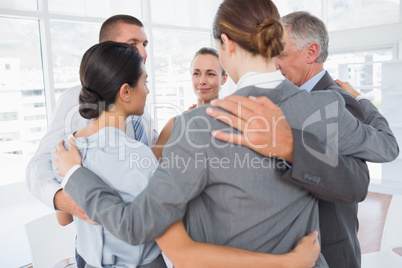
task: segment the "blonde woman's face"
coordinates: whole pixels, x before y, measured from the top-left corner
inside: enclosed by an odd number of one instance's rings
[[[212,99],[218,98],[219,94],[220,87],[226,82],[226,76],[222,76],[222,67],[220,66],[219,59],[215,56],[207,54],[208,55],[199,55],[195,57],[192,63],[191,70],[192,80],[193,84],[193,88],[198,100],[209,103]]]

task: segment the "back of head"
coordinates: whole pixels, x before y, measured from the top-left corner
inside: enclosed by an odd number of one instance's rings
[[[301,50],[313,42],[316,42],[319,46],[319,54],[315,62],[324,63],[328,56],[328,50],[329,38],[327,30],[325,24],[318,18],[305,11],[297,11],[299,12],[294,12],[282,17],[282,22],[289,35],[290,38],[297,47],[299,51]]]
[[[219,54],[217,50],[213,48],[209,47],[202,47],[195,53],[192,61],[190,66],[191,66],[195,58],[200,55],[208,55],[215,56],[219,61]],[[223,77],[226,73],[226,72],[221,65],[222,71],[222,75]]]
[[[81,62],[80,69],[80,76],[82,87],[79,98],[79,111],[82,117],[89,119],[98,117],[103,110],[108,110],[109,106],[115,102],[117,94],[122,85],[126,83],[132,87],[136,86],[142,73],[142,58],[137,49],[134,47],[124,43],[119,43],[111,41],[107,41],[95,45],[86,51]]]
[[[116,27],[119,23],[123,23],[132,25],[136,25],[140,27],[144,27],[141,21],[134,17],[129,15],[119,14],[120,15],[115,15],[109,18],[102,24],[99,35],[99,42],[110,41],[115,41],[117,37],[120,33],[119,34],[119,29],[120,28]]]
[[[283,49],[282,36],[283,38],[283,27],[280,21],[280,17],[277,8],[271,0],[255,0],[251,1],[245,0],[224,0],[220,6],[215,17],[213,25],[213,34],[215,39],[220,39],[222,34],[226,34],[229,38],[254,55],[259,54],[269,59],[278,55]]]

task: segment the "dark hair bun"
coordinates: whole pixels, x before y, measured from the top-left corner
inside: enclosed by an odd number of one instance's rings
[[[99,95],[95,92],[89,89],[84,86],[83,85],[79,96],[79,112],[82,117],[88,119],[97,118],[104,109],[104,106],[102,110],[102,103],[104,103]]]
[[[282,40],[284,30],[282,25],[280,21],[276,19],[272,19],[268,18],[261,23],[252,31],[251,36],[251,44],[256,51],[260,54],[268,58],[274,57],[279,55],[282,51],[284,47]]]
[[[88,49],[83,56],[80,67],[80,79],[82,87],[79,98],[79,111],[82,117],[89,119],[99,117],[100,114],[107,110],[110,104],[114,104],[122,85],[127,84],[133,88],[137,87],[138,82],[143,72],[142,64],[143,60],[140,54],[136,48],[127,44],[110,41],[106,41],[95,45]]]

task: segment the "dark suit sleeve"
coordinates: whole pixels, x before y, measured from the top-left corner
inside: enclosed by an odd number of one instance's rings
[[[345,108],[356,118],[362,122],[365,122],[365,116],[364,112],[362,108],[355,98],[350,94],[347,92],[343,90],[336,90],[336,92],[340,93],[340,94],[343,98],[345,102]]]
[[[345,106],[348,111],[356,118],[363,122],[365,121],[365,116],[362,108],[354,97],[348,92],[344,90],[336,84],[328,72],[325,72],[325,74],[314,87],[311,92],[322,90],[326,90],[325,91],[329,90],[334,91],[340,94],[343,98],[345,102]]]
[[[298,185],[306,189],[319,198],[328,201],[350,203],[362,201],[366,196],[370,179],[368,168],[365,162],[360,159],[349,156],[338,154],[338,165],[334,167],[311,155],[304,143],[312,144],[317,151],[325,152],[325,146],[321,144],[317,137],[310,133],[302,133],[302,130],[292,129],[294,138],[294,160],[291,168],[283,175],[283,179]]]

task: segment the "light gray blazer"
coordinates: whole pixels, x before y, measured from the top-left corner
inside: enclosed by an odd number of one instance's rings
[[[182,218],[189,234],[193,240],[237,247],[258,252],[282,253],[290,251],[301,237],[312,230],[318,229],[317,199],[304,189],[280,178],[289,172],[281,160],[264,157],[247,148],[220,142],[213,139],[210,134],[211,129],[229,130],[226,125],[205,115],[205,107],[200,107],[176,119],[169,142],[175,141],[174,147],[164,148],[163,161],[150,180],[147,188],[131,203],[124,203],[116,193],[87,169],[81,167],[70,178],[65,189],[88,215],[93,220],[101,224],[119,238],[131,244],[137,244],[149,241],[161,235],[169,225]],[[304,166],[304,171],[298,171],[305,179],[319,183],[322,176],[328,176],[327,171],[336,168],[349,168],[348,161],[337,161],[342,155],[359,157],[372,161],[383,161],[385,156],[375,148],[390,142],[386,131],[380,132],[370,126],[363,125],[344,109],[344,101],[338,93],[330,92],[309,93],[302,91],[286,80],[273,90],[249,87],[238,90],[236,94],[246,96],[256,96],[265,95],[281,107],[289,123],[296,133],[295,142],[310,154],[305,156],[312,158],[312,162],[318,163],[314,167]],[[327,267],[322,255],[317,262],[316,267]],[[352,168],[351,173],[357,172]]]

